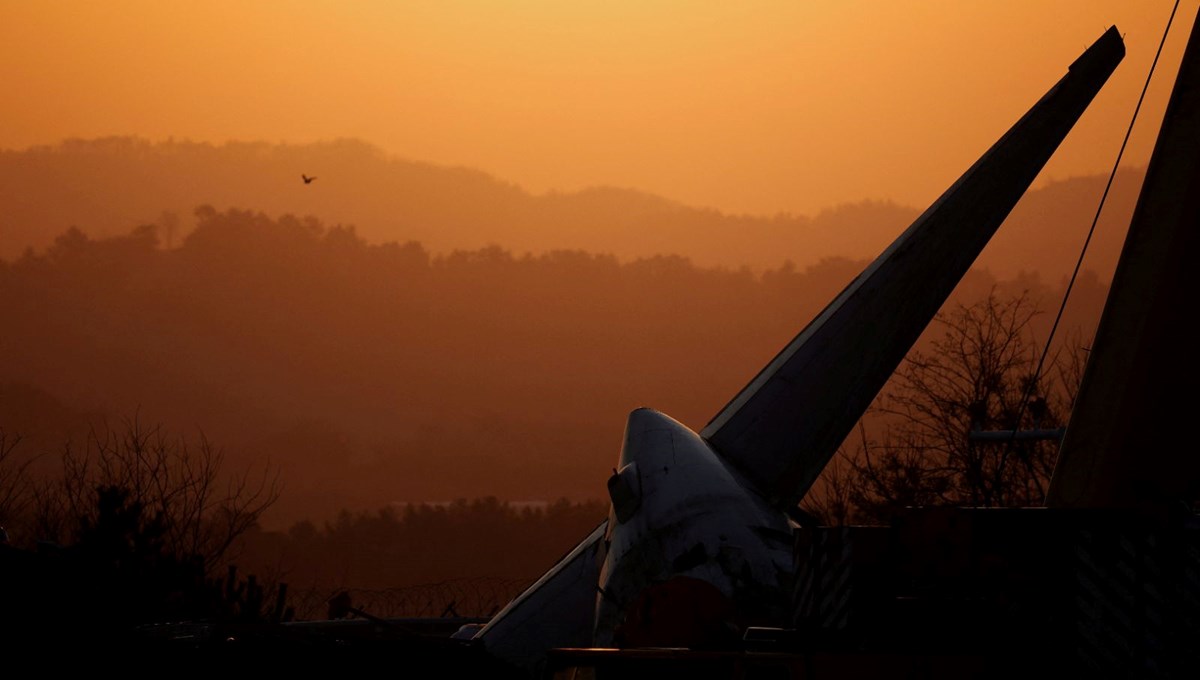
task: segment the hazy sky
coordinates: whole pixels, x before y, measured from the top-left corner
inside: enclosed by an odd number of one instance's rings
[[[640,188],[690,203],[731,211],[808,213],[841,202],[880,197],[922,207],[931,201],[1045,91],[1080,53],[1112,23],[1125,33],[1128,56],[1048,167],[1045,178],[1106,171],[1114,158],[1174,0],[875,0],[742,0],[734,3],[697,0],[384,0],[164,2],[160,0],[56,1],[0,0],[0,86],[4,87],[0,148],[23,148],[75,136],[140,135],[151,139],[313,141],[357,136],[403,158],[477,167],[537,192],[602,184]],[[1127,162],[1145,164],[1197,6],[1193,0],[1182,3]]]

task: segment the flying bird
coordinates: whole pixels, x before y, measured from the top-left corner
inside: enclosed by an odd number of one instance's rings
[[[306,175],[302,174],[302,178],[305,184],[310,184],[314,179],[315,181],[316,177],[310,177]]]

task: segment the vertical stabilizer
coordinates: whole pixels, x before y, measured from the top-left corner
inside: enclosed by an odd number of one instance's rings
[[[1047,505],[1062,507],[1118,507],[1151,509],[1200,496],[1200,459],[1193,440],[1185,434],[1200,405],[1200,329],[1193,316],[1197,310],[1196,258],[1200,250],[1200,20],[1198,16],[1180,67],[1120,257],[1047,496]]]
[[[754,378],[702,431],[702,436],[772,502],[781,507],[792,505],[804,494],[972,263],[1123,57],[1125,44],[1113,26],[1070,66],[1068,73],[1044,96]]]

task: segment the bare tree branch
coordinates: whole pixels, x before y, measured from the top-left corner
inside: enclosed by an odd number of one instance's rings
[[[41,533],[57,541],[78,537],[69,534],[97,524],[97,494],[108,488],[127,494],[127,506],[138,508],[161,534],[165,552],[180,559],[200,558],[209,572],[222,568],[238,538],[257,524],[260,517],[280,496],[279,474],[268,461],[257,476],[249,469],[231,472],[223,470],[224,455],[200,432],[198,445],[192,446],[184,438],[169,436],[159,425],[145,426],[136,415],[113,429],[105,423],[90,429],[81,450],[69,441],[62,450],[62,477],[55,483],[38,485],[33,492],[34,524]]]
[[[1032,336],[1032,322],[1040,312],[1026,293],[1002,300],[994,291],[982,301],[938,314],[933,327],[941,331],[924,351],[912,351],[860,424],[858,441],[839,454],[850,470],[829,468],[817,484],[821,499],[808,504],[829,516],[829,500],[847,492],[852,502],[851,515],[883,522],[899,507],[943,503],[979,506],[1037,505],[1042,502],[1057,452],[1057,441],[981,441],[970,437],[973,431],[1063,427],[1082,373],[1083,355],[1077,343],[1060,345],[1048,359],[1046,375],[1033,382],[1039,345]],[[867,421],[879,432],[874,439],[867,437]],[[1021,404],[1026,394],[1032,395],[1029,405]]]

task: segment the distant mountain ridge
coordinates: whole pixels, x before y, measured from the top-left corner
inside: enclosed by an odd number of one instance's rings
[[[234,141],[222,145],[177,141],[153,142],[138,138],[113,137],[90,140],[76,139],[20,151],[0,151],[0,259],[12,259],[28,248],[41,250],[72,225],[95,237],[125,234],[141,224],[159,224],[163,241],[177,243],[194,224],[193,211],[199,205],[316,217],[328,224],[352,225],[368,242],[417,241],[434,253],[496,245],[517,253],[574,250],[611,254],[626,259],[676,253],[701,266],[773,268],[789,259],[804,268],[828,257],[872,258],[919,214],[916,208],[869,200],[828,209],[812,217],[782,214],[769,217],[727,214],[711,209],[692,207],[637,190],[609,187],[536,195],[477,170],[393,158],[368,143],[350,139],[300,145]],[[1057,181],[1029,192],[983,254],[979,265],[1007,278],[1025,270],[1054,282],[1070,271],[1103,188],[1104,177],[1090,176]],[[1107,279],[1115,262],[1143,175],[1141,169],[1121,171],[1111,195],[1087,266]],[[301,181],[301,173],[318,177],[311,185]]]

